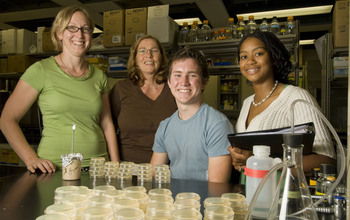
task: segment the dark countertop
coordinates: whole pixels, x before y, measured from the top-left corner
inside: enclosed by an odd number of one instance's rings
[[[224,193],[231,192],[241,192],[242,187],[239,185],[219,183],[209,183],[205,181],[185,180],[180,180],[172,179],[170,184],[164,184],[160,185],[153,182],[138,182],[134,175],[133,180],[125,181],[115,180],[107,181],[103,178],[97,179],[90,178],[88,172],[83,172],[80,180],[74,181],[66,181],[62,180],[62,173],[59,171],[54,174],[32,174],[28,171],[22,174],[14,175],[0,178],[0,220],[35,220],[35,218],[43,214],[46,207],[54,203],[54,192],[57,187],[67,185],[81,185],[86,186],[92,189],[96,186],[103,185],[112,185],[119,189],[133,185],[142,185],[148,190],[155,188],[169,188],[175,197],[177,193],[184,192],[196,192],[201,196],[202,210],[203,212],[203,202],[205,198],[213,196],[220,196]]]

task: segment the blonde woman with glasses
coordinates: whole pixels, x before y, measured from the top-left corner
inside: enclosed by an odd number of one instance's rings
[[[118,131],[118,143],[121,160],[130,161],[137,163],[149,163],[152,155],[152,148],[154,140],[154,136],[160,122],[174,113],[177,108],[175,101],[166,82],[167,60],[165,52],[158,40],[152,36],[146,35],[137,40],[130,49],[130,55],[127,66],[128,68],[128,78],[117,82],[112,89],[110,96],[111,109],[115,120],[115,124]]]
[[[72,139],[72,123],[76,124],[74,140],[74,153],[83,153],[84,159],[81,167],[87,167],[91,157],[104,157],[113,161],[119,161],[119,156],[115,132],[110,110],[109,99],[109,88],[105,74],[100,70],[89,64],[84,59],[85,55],[91,44],[94,25],[87,11],[79,6],[69,6],[60,10],[53,23],[51,37],[59,54],[40,61],[30,66],[20,79],[15,89],[5,105],[1,118],[1,128],[9,143],[25,163],[29,171],[34,172],[38,169],[43,172],[55,172],[57,167],[62,167],[61,155],[71,153]],[[37,152],[30,147],[19,125],[21,119],[32,105],[37,101],[42,114],[43,122],[42,137]]]

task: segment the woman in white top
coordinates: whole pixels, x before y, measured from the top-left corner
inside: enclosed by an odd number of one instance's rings
[[[297,99],[303,99],[319,108],[318,104],[310,94],[304,89],[290,84],[288,77],[292,70],[292,66],[289,53],[283,44],[273,33],[265,32],[256,32],[243,38],[238,46],[239,62],[241,72],[247,79],[252,84],[255,94],[247,98],[244,102],[237,122],[235,131],[239,133],[243,132],[263,130],[286,127],[291,126],[290,113],[290,107],[292,102]],[[335,151],[327,128],[321,119],[314,110],[304,103],[296,103],[294,113],[294,125],[310,122],[313,122],[315,126],[315,138],[312,150],[312,154],[303,156],[303,165],[305,174],[311,172],[312,168],[319,167],[320,164],[325,163],[331,164],[335,162]],[[245,167],[247,159],[252,155],[252,151],[240,149],[238,145],[229,148],[232,158],[232,163],[236,170],[241,171]]]

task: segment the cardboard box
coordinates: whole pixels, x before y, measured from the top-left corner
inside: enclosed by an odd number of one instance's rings
[[[7,73],[8,71],[8,63],[7,58],[0,58],[0,73]]]
[[[37,36],[36,33],[30,31],[25,29],[18,29],[17,32],[17,54],[27,54],[34,53],[37,51],[31,51],[34,46],[36,47]]]
[[[103,36],[103,46],[106,47],[111,47],[120,46],[124,45],[124,10],[114,10],[105,12],[104,11],[103,22],[104,31]]]
[[[131,45],[139,38],[147,34],[147,8],[135,8],[133,9],[127,9],[125,13],[125,45]]]
[[[7,30],[2,30],[1,32],[2,36],[1,49],[2,49],[1,52],[3,54],[7,54],[7,48],[6,44],[7,34]]]
[[[163,17],[168,17],[169,13],[169,5],[160,5],[156,6],[152,6],[148,7],[148,19],[154,18],[158,18],[160,17],[165,18]]]
[[[155,37],[162,43],[169,43],[173,44],[177,42],[178,29],[178,25],[172,18],[168,17],[162,18],[164,17],[156,17],[154,18],[148,18],[147,23],[147,34]],[[158,31],[161,30],[163,31]]]
[[[37,27],[37,43],[36,41],[37,52],[43,52],[43,33],[46,27]]]
[[[27,68],[35,62],[38,60],[34,58],[26,55],[15,55],[13,56],[8,56],[8,72],[17,72],[21,73],[25,72]]]
[[[51,39],[51,29],[49,28],[45,28],[42,34],[42,48],[44,52],[46,52],[55,51],[55,47]]]
[[[347,0],[343,1],[336,1],[334,6],[333,15],[333,34],[334,46],[335,48],[340,47],[348,47],[349,43],[349,2],[350,1]]]
[[[17,53],[17,29],[9,29],[7,30],[3,30],[2,33],[3,37],[2,38],[2,45],[3,53],[6,54],[13,54]]]

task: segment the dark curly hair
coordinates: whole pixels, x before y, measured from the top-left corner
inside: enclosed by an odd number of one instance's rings
[[[171,74],[172,69],[174,61],[183,60],[189,58],[190,58],[194,59],[197,63],[201,71],[201,78],[203,83],[207,83],[209,79],[207,64],[206,58],[205,57],[201,52],[195,49],[194,49],[187,46],[183,48],[174,53],[171,59],[170,58],[168,76],[167,78],[169,78],[169,74]]]
[[[256,38],[263,42],[273,61],[274,79],[286,84],[293,84],[293,82],[288,79],[288,75],[292,72],[292,64],[290,60],[290,54],[284,45],[278,38],[276,35],[270,32],[263,32],[259,31],[247,35],[243,37],[238,45],[237,52],[238,50],[238,55],[240,54],[240,50],[241,46],[246,39],[251,38]],[[239,61],[240,60],[240,56],[238,56]]]
[[[151,39],[155,41],[160,51],[161,60],[159,69],[157,73],[155,75],[156,83],[160,84],[164,82],[166,82],[166,74],[168,62],[165,51],[158,39],[150,35],[145,35],[138,39],[130,48],[130,54],[127,65],[128,72],[128,76],[134,85],[140,86],[140,87],[144,85],[145,78],[136,63],[136,59],[138,47],[141,41],[147,39]]]

